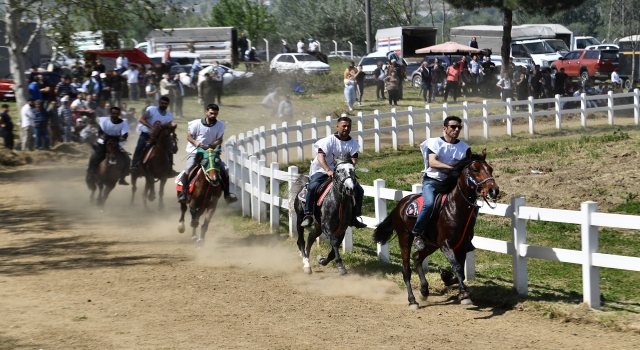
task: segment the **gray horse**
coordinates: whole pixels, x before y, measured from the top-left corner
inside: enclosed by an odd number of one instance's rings
[[[333,184],[323,199],[321,206],[314,205],[313,213],[314,221],[314,227],[310,230],[305,250],[304,229],[301,225],[304,217],[304,204],[297,196],[309,181],[308,176],[301,175],[297,178],[290,191],[290,198],[296,198],[290,201],[290,213],[294,210],[297,215],[296,221],[298,236],[297,244],[302,257],[304,273],[312,273],[309,261],[309,255],[314,241],[323,233],[329,238],[332,249],[326,258],[319,255],[316,260],[324,267],[335,258],[339,274],[343,275],[347,273],[339,253],[339,249],[351,220],[354,203],[354,197],[356,182],[355,167],[349,156],[335,158],[335,171],[331,180]]]

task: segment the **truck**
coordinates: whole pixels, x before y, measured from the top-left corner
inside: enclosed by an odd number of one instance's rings
[[[618,59],[619,61],[618,68],[618,72],[623,82],[623,88],[627,91],[633,87],[632,80],[636,83],[640,81],[640,35],[633,35],[620,39],[618,43],[619,47]],[[635,66],[635,70],[631,70],[633,66]],[[635,61],[634,58],[634,50],[635,52]],[[633,73],[633,80],[632,77],[632,71]]]
[[[168,45],[172,45],[172,52],[188,52],[200,54],[202,64],[212,64],[216,61],[228,66],[236,65],[239,61],[237,44],[238,38],[237,29],[233,27],[206,27],[202,28],[180,28],[159,30],[159,29],[151,31],[146,37],[146,41],[135,46],[148,54],[152,54],[160,52],[164,52]]]
[[[110,30],[111,31],[82,31],[72,34],[73,44],[78,52],[82,52],[88,50],[111,50],[120,48],[120,44],[118,38],[118,32]]]
[[[422,61],[424,55],[416,55],[415,51],[422,48],[436,45],[437,28],[433,27],[407,26],[402,27],[398,27],[378,29],[375,36],[376,42],[376,52],[385,52],[394,51],[403,59],[408,62],[418,59]]]

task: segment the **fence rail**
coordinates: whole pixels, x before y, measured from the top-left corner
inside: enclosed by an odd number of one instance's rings
[[[600,282],[599,271],[601,267],[635,271],[640,271],[640,258],[598,253],[598,227],[640,230],[640,216],[635,216],[597,212],[597,202],[582,202],[580,211],[527,207],[524,198],[515,195],[508,204],[498,204],[495,208],[481,207],[480,213],[511,218],[511,242],[475,236],[473,242],[476,248],[511,255],[512,259],[514,289],[525,296],[528,292],[527,258],[535,258],[582,265],[583,299],[591,308],[600,309]],[[294,126],[284,122],[280,128],[274,125],[268,131],[264,126],[232,138],[226,143],[226,161],[229,168],[231,190],[238,194],[238,207],[244,216],[250,216],[261,223],[269,222],[273,231],[278,229],[280,222],[280,210],[289,211],[290,198],[280,198],[280,182],[286,182],[289,190],[298,176],[298,168],[292,165],[285,171],[280,170],[277,162],[290,163],[292,154],[296,152],[298,160],[305,160],[304,146],[311,145],[319,139],[319,130],[324,127],[324,136],[331,135],[332,118],[328,117],[323,122],[313,118],[311,123],[304,124],[299,120]],[[640,89],[630,93],[574,97],[521,101],[510,101],[471,105],[466,102],[459,106],[427,107],[398,112],[394,109],[388,113],[375,112],[371,115],[362,115],[352,118],[359,128],[350,134],[358,138],[360,150],[364,150],[364,135],[374,135],[375,151],[379,153],[381,145],[381,133],[392,132],[392,148],[398,148],[398,132],[408,130],[409,145],[414,146],[416,128],[425,128],[427,138],[431,137],[431,124],[437,114],[445,118],[453,111],[463,111],[464,138],[469,138],[469,124],[473,122],[483,122],[483,136],[489,138],[489,120],[507,119],[507,134],[512,135],[513,118],[529,118],[529,132],[534,133],[535,116],[552,114],[556,116],[556,127],[561,128],[561,116],[568,113],[580,113],[582,126],[586,126],[587,112],[608,111],[608,124],[614,125],[614,110],[633,109],[634,121],[638,125],[640,113]],[[546,221],[581,225],[582,250],[575,250],[527,245],[526,224],[528,220]],[[413,185],[411,192],[386,188],[384,179],[376,179],[372,186],[362,185],[365,196],[374,198],[375,217],[362,217],[364,223],[371,227],[381,222],[387,216],[387,200],[397,201],[411,193],[421,193],[422,185]],[[468,280],[475,278],[475,253],[469,252],[465,269]],[[380,260],[389,262],[389,245],[377,244],[377,253]],[[351,252],[353,248],[352,231],[348,229],[343,245],[344,252]],[[555,103],[555,110],[535,112],[534,105],[544,103]],[[607,107],[588,107],[587,101],[607,98]],[[289,213],[289,232],[292,237],[296,235],[295,213]],[[580,101],[580,109],[562,109],[563,103]],[[498,115],[488,115],[489,108],[504,107],[507,113]],[[482,108],[482,117],[469,117],[469,109]],[[615,104],[616,99],[633,97],[633,104]],[[528,106],[528,113],[512,113],[515,106]],[[364,121],[374,120],[374,129],[364,129]],[[417,114],[424,114],[425,122],[414,122]],[[407,117],[407,125],[398,125],[398,117]],[[391,126],[380,127],[383,119],[391,119]],[[304,130],[310,130],[311,137],[304,139]],[[295,141],[289,141],[289,133],[295,133]],[[266,168],[267,154],[273,162]]]

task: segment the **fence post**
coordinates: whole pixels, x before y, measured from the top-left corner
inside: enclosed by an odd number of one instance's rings
[[[529,133],[534,135],[535,131],[535,115],[534,117],[535,110],[535,106],[533,96],[529,96],[528,101],[529,99],[529,117],[528,115],[529,122]]]
[[[298,130],[296,130],[297,140],[300,144],[297,148],[298,152],[298,161],[303,161],[304,159],[304,153],[303,136],[302,121],[298,120],[296,123],[297,127],[298,125]]]
[[[598,267],[592,265],[592,254],[599,252],[598,233],[598,227],[591,225],[591,214],[598,211],[598,205],[596,202],[588,201],[581,203],[582,222],[581,227],[582,253],[583,254],[582,271],[583,297],[583,301],[589,305],[592,309],[600,309],[600,271]]]
[[[418,194],[422,194],[422,184],[413,184],[412,187],[412,193]],[[423,270],[426,274],[428,272],[429,268],[429,264],[428,257],[427,257],[423,260],[422,264]]]
[[[327,115],[326,120],[328,123],[325,127],[325,136],[330,136],[332,133],[332,117]],[[360,111],[359,113],[361,113]]]
[[[251,205],[250,170],[250,166],[248,154],[246,152],[242,152],[241,159],[241,187],[242,194],[241,198],[242,202],[242,216],[251,216]],[[246,186],[249,185],[249,188]]]
[[[426,106],[425,109],[426,109],[425,116],[425,121],[427,124],[425,132],[426,132],[426,138],[424,139],[428,139],[431,138],[431,111],[430,106]]]
[[[277,125],[272,123],[271,127],[272,131],[271,140],[271,145],[274,149],[271,153],[271,161],[274,162],[278,162],[278,148],[277,150],[278,144],[278,138]]]
[[[392,146],[394,150],[398,150],[398,141],[397,120],[397,110],[396,108],[392,108],[391,112],[394,114],[391,116],[392,128]]]
[[[259,145],[260,159],[266,161],[266,127],[262,125],[259,129]]]
[[[376,153],[380,152],[380,119],[379,114],[380,114],[379,110],[375,110],[374,113],[375,116],[374,121],[374,126],[375,132],[374,136],[375,146],[375,151]]]
[[[414,121],[414,117],[413,106],[409,106],[408,109],[409,112],[407,120],[408,130],[408,138],[409,144],[412,148],[415,144],[415,138]]]
[[[488,110],[488,104],[487,100],[483,100],[483,126],[484,136],[487,140],[489,137],[489,129]]]
[[[253,154],[250,158],[249,180],[250,186],[250,195],[251,211],[251,215],[254,220],[259,221],[259,213],[258,209],[259,199],[256,194],[258,190],[258,157]]]
[[[614,125],[614,106],[613,91],[608,91],[607,101],[608,111],[608,119],[609,125]]]
[[[583,127],[586,127],[587,125],[587,118],[586,95],[587,94],[584,93],[580,94],[581,100],[580,98],[581,112],[581,122]]]
[[[556,127],[559,131],[561,128],[561,113],[560,96],[561,95],[557,94],[555,96],[555,111]]]
[[[253,139],[253,132],[251,131],[247,131],[246,138],[244,139],[248,141],[246,143],[245,141],[246,151],[250,156],[254,154],[254,146],[252,141]]]
[[[311,129],[311,138],[314,142],[317,141],[318,137],[318,131],[317,122],[317,118],[312,118],[311,121],[312,126]]]
[[[228,170],[229,180],[229,187],[231,193],[237,193],[236,186],[236,181],[237,181],[235,161],[236,161],[233,145],[226,145],[225,159]]]
[[[470,135],[469,128],[469,120],[468,122],[469,115],[468,102],[464,100],[463,105],[464,109],[463,110],[462,127],[463,125],[463,136],[464,140],[469,140]]]
[[[275,233],[278,231],[279,223],[279,214],[280,214],[278,198],[280,194],[280,183],[276,177],[276,173],[279,169],[279,164],[273,161],[270,165],[270,193],[271,197],[270,204],[270,223],[271,233]]]
[[[258,190],[257,196],[258,210],[258,222],[263,224],[266,220],[266,214],[267,204],[262,199],[262,194],[266,192],[266,180],[263,174],[263,168],[267,169],[266,168],[266,160],[259,160],[257,168]]]
[[[363,135],[364,130],[363,121],[363,113],[358,111],[357,116],[357,126],[359,134],[358,137],[359,148],[359,152],[363,152],[364,150],[364,133]]]
[[[295,166],[288,166],[288,183],[289,201],[289,205],[287,209],[289,210],[289,231],[290,237],[298,237],[297,224],[297,215],[294,207],[295,199],[296,194],[291,193],[292,187],[298,176],[298,168]]]
[[[638,125],[640,121],[640,89],[634,89],[634,97],[633,95],[634,103],[634,121],[636,125]]]
[[[506,117],[507,129],[507,134],[512,137],[512,131],[513,133],[512,126],[512,118],[513,108],[512,104],[513,100],[511,98],[507,98],[506,101],[506,111],[507,119]]]
[[[528,295],[528,281],[527,258],[520,255],[521,251],[520,244],[526,244],[526,219],[518,219],[519,207],[526,205],[525,204],[525,198],[519,196],[511,197],[511,220],[512,240],[514,247],[512,262],[513,268],[513,277],[514,287],[519,294],[524,295]]]
[[[385,181],[382,179],[376,179],[373,184],[374,186],[374,193],[375,217],[378,224],[382,222],[386,218],[387,214],[387,206],[386,199],[381,198],[381,189],[385,188]],[[377,251],[378,259],[384,262],[388,263],[390,262],[389,247],[388,242],[384,244],[377,243]]]
[[[282,162],[286,164],[290,163],[289,162],[289,153],[288,132],[288,123],[283,121],[282,126],[282,130],[281,137],[282,145],[284,146],[282,150]]]
[[[253,149],[254,153],[252,153],[252,155],[256,155],[260,160],[260,155],[262,148],[261,149],[260,138],[260,130],[257,128],[255,128],[253,134],[253,143],[254,147]]]

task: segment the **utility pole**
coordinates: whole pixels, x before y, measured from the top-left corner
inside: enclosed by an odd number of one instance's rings
[[[373,41],[371,35],[372,35],[371,31],[371,0],[365,0],[366,25],[366,50],[367,50],[366,54],[372,52],[372,46],[371,48]]]

